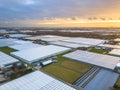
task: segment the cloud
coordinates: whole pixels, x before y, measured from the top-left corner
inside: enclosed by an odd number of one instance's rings
[[[90,20],[94,20],[102,18],[107,19],[105,18],[110,18],[114,19],[115,18],[119,18],[120,14],[119,12],[120,6],[120,0],[85,0],[0,0],[0,20],[15,20],[13,19],[20,20],[43,20],[45,18],[49,19],[54,18],[65,18],[69,19],[76,20],[79,18],[88,18]]]

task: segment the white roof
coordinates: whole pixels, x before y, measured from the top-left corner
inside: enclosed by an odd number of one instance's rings
[[[48,60],[41,63],[44,65],[45,65],[49,64],[53,62],[52,60]]]
[[[33,43],[31,41],[27,41],[15,39],[0,39],[0,47],[10,46],[13,45],[24,44],[28,44]]]
[[[31,36],[32,35],[20,34],[9,34],[9,37],[14,38],[19,38]]]
[[[101,44],[97,46],[104,47],[112,48],[116,49],[120,49],[120,45],[115,45],[105,44]]]
[[[18,60],[2,52],[0,52],[0,67],[3,67],[4,65],[11,64],[17,62],[18,62]]]
[[[15,39],[0,39],[0,47],[3,47],[16,44],[18,43],[13,42],[17,40]]]
[[[111,71],[109,70],[101,69],[103,70],[101,70],[96,74],[98,75],[94,75],[96,76],[85,86],[83,90],[112,90],[109,88],[112,88],[118,79],[119,78],[119,74]]]
[[[52,41],[56,41],[68,39],[71,37],[66,37],[53,35],[43,35],[41,36],[37,36],[31,37],[27,37],[24,39],[33,40],[40,40],[49,42]]]
[[[14,80],[0,86],[0,90],[75,90],[74,88],[66,84],[51,77],[47,75],[42,72],[38,71],[34,71],[36,72],[33,72],[29,74],[26,75]]]
[[[118,64],[116,66],[120,68],[120,63],[116,63]]]
[[[80,44],[72,43],[59,41],[55,41],[57,42],[50,42],[50,44],[61,46],[72,48],[87,47],[90,47],[92,45]]]
[[[65,40],[61,40],[63,41],[73,43],[83,44],[94,45],[98,45],[105,42],[106,40],[95,39],[89,38],[85,38],[77,37],[79,38],[74,38]]]
[[[44,46],[44,45],[37,44],[31,43],[27,43],[25,44],[16,45],[8,46],[11,48],[17,50],[22,50],[34,48]]]
[[[118,57],[116,57],[108,55],[99,54],[85,51],[78,50],[76,51],[75,51],[71,53],[64,55],[64,57],[79,61],[91,64],[102,67],[110,69],[114,69],[116,66],[118,62],[119,64],[120,58]]]
[[[70,49],[70,48],[63,47],[52,45],[46,45],[48,46],[39,47],[25,50],[23,50],[11,53],[13,55],[17,57],[23,59],[21,60],[25,60],[30,63],[36,61],[41,60],[39,59],[43,59],[54,55],[67,51],[71,50]]]
[[[112,55],[120,56],[120,49],[113,49],[113,50],[108,53]]]
[[[20,44],[31,44],[33,42],[29,41],[19,40],[14,41],[15,43]]]

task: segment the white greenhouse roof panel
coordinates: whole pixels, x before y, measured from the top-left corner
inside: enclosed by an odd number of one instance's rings
[[[74,90],[76,89],[72,87],[56,79],[55,79],[52,77],[48,75],[43,73],[44,72],[39,71],[35,71],[31,73],[23,76],[19,78],[9,82],[0,86],[0,90]]]
[[[95,39],[91,38],[87,38],[77,37],[79,38],[74,38],[65,40],[61,40],[63,41],[72,43],[83,44],[94,45],[98,45],[102,43],[105,43],[106,41],[107,40]]]
[[[19,38],[28,37],[32,35],[22,34],[9,34],[9,37],[14,38]]]
[[[41,63],[44,65],[47,65],[51,63],[53,63],[53,61],[52,60],[48,60]]]
[[[31,43],[27,43],[25,44],[16,45],[8,46],[11,48],[17,50],[22,50],[29,49],[39,47],[45,46],[43,45]]]
[[[110,70],[106,70],[102,69],[103,70],[100,70],[98,74],[85,86],[84,90],[110,90],[110,86],[112,88],[118,79],[119,78],[119,74],[111,71]]]
[[[13,45],[24,44],[31,44],[33,42],[31,41],[27,41],[15,39],[0,39],[0,47],[4,47]]]
[[[72,59],[78,61],[90,64],[102,67],[110,69],[112,69],[113,70],[116,66],[118,62],[119,64],[120,58],[108,55],[99,54],[85,51],[80,50],[76,50],[78,51],[75,51],[71,53],[64,55],[63,57]]]
[[[15,43],[16,39],[0,39],[0,47],[3,47],[16,44],[18,43]]]
[[[62,46],[66,47],[73,48],[86,47],[90,47],[92,45],[80,44],[72,43],[59,41],[55,41],[57,42],[50,42],[50,44],[55,45]]]
[[[111,55],[118,56],[120,56],[120,49],[114,49],[108,53]]]
[[[21,40],[17,40],[13,42],[16,42],[14,43],[21,44],[31,44],[33,42],[31,41],[27,41]]]
[[[48,42],[52,41],[56,41],[63,40],[70,39],[70,37],[59,36],[55,35],[43,35],[41,36],[37,36],[31,37],[27,37],[24,39],[33,40],[40,40]]]
[[[22,60],[24,60],[30,63],[43,59],[45,59],[45,58],[53,56],[70,50],[72,49],[64,47],[52,45],[48,45],[46,46],[40,47],[24,50],[23,50],[11,53],[12,55],[17,57],[21,59]]]
[[[116,49],[120,49],[120,45],[115,45],[105,44],[101,44],[97,46],[104,47]]]
[[[0,67],[4,67],[6,65],[18,62],[18,60],[2,52],[0,52]]]

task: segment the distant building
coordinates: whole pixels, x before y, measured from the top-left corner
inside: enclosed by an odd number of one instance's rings
[[[26,44],[22,43],[24,44],[14,45],[12,45],[8,47],[16,50],[22,50],[34,48],[45,46],[43,45],[31,43],[24,43]],[[27,41],[26,40],[26,42],[27,42]]]
[[[22,34],[9,34],[7,35],[11,38],[22,38],[31,36],[32,35]]]
[[[77,37],[78,38],[74,38],[63,40],[62,41],[76,44],[84,44],[94,46],[98,46],[96,45],[102,44],[106,42],[107,42],[107,40],[95,39],[91,38],[87,38]]]

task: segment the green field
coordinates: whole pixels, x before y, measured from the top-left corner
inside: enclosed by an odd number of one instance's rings
[[[91,52],[103,54],[108,54],[109,52],[109,50],[96,49],[95,48],[88,51],[90,51]]]
[[[9,53],[13,52],[17,51],[8,47],[1,47],[0,50],[1,51],[7,54],[11,54]]]
[[[91,68],[91,66],[81,63],[68,59],[60,57],[64,54],[60,54],[59,56],[58,54],[57,60],[58,58],[58,62],[47,66],[41,69],[42,70],[46,72],[51,75],[55,76],[55,77],[63,80],[69,83],[72,83],[77,80],[77,79]]]

